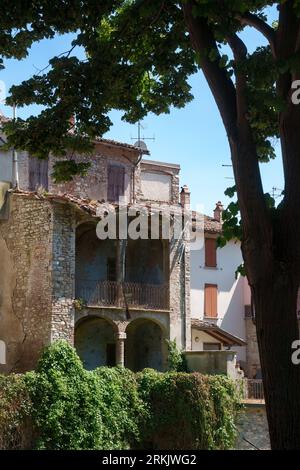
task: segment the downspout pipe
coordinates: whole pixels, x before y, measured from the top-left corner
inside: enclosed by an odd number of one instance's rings
[[[16,150],[13,146],[12,153],[12,183],[13,189],[19,189],[19,180],[18,161],[18,155]],[[16,116],[16,106],[14,103],[13,108],[13,119],[15,122]]]

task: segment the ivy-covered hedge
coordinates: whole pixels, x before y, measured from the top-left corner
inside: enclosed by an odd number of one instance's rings
[[[130,448],[177,449],[227,449],[232,447],[235,439],[235,416],[239,408],[238,395],[232,382],[227,377],[171,372],[163,374],[149,369],[137,374],[123,368],[100,368],[92,372],[85,370],[75,350],[62,340],[47,348],[41,358],[36,371],[22,375],[0,376],[0,448],[75,449],[126,449]]]

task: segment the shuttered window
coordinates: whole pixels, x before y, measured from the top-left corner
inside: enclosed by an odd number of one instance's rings
[[[120,197],[124,196],[125,186],[125,168],[121,166],[117,165],[108,165],[108,201],[113,202],[118,202]]]
[[[212,238],[205,238],[205,266],[208,267],[216,267],[217,265],[217,246],[216,239]]]
[[[36,191],[37,189],[42,187],[43,189],[48,190],[48,159],[43,160],[33,157],[29,157],[29,191]]]
[[[204,315],[207,317],[213,318],[217,318],[218,314],[217,302],[218,292],[218,287],[217,285],[209,284],[205,284],[205,296]]]

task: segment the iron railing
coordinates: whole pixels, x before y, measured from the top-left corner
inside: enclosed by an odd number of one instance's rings
[[[111,307],[123,307],[138,308],[156,310],[169,310],[169,289],[168,285],[139,284],[140,283],[125,282],[121,283],[113,281],[97,281],[77,280],[76,285],[76,299],[82,299],[88,306]]]
[[[246,379],[246,398],[249,399],[260,400],[264,400],[264,396],[263,383],[261,379]]]

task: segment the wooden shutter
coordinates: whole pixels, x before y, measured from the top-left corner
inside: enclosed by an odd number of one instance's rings
[[[107,193],[108,201],[113,202],[118,202],[120,197],[124,196],[125,188],[125,168],[121,166],[117,165],[108,165],[108,191]]]
[[[217,303],[218,291],[218,287],[217,285],[209,284],[205,284],[205,296],[204,315],[207,317],[213,318],[217,318],[218,314]]]
[[[37,158],[31,157],[29,159],[29,190],[34,192],[37,188],[39,184],[39,180],[40,168],[39,161]]]
[[[40,175],[39,186],[43,187],[46,190],[48,190],[48,159],[44,159],[39,161],[40,167]]]
[[[212,238],[205,238],[205,266],[208,267],[216,267],[217,265],[217,257],[216,259],[217,248],[216,239]]]
[[[33,157],[29,157],[29,191],[36,191],[38,187],[42,187],[46,190],[48,190],[48,159],[43,160]]]

